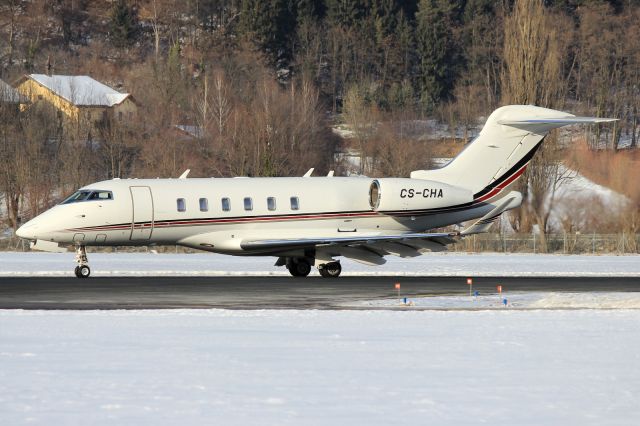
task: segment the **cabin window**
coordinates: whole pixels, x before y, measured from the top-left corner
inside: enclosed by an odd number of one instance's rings
[[[225,211],[230,211],[231,207],[229,198],[222,198],[221,200],[222,210]]]
[[[297,197],[291,197],[290,200],[291,206],[291,210],[299,210],[299,198]]]
[[[246,211],[250,211],[253,210],[253,205],[252,198],[250,197],[245,197],[244,200],[244,208]]]
[[[180,212],[185,212],[186,210],[186,203],[184,198],[178,198],[177,201],[177,211]]]
[[[118,112],[118,117],[119,121],[122,121],[123,119],[123,112],[119,111],[121,112]]]
[[[272,211],[276,210],[276,201],[275,197],[268,197],[267,200],[267,204],[268,210]]]
[[[200,198],[199,201],[200,211],[205,212],[209,211],[208,210],[208,199],[206,198]]]

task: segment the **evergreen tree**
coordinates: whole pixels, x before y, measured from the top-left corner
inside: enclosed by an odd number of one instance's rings
[[[365,0],[326,0],[326,6],[327,10],[326,12],[327,18],[330,24],[346,27],[353,27],[364,16],[366,9]]]
[[[383,37],[393,33],[396,26],[396,13],[399,8],[398,0],[371,0],[371,13],[375,18],[377,32],[380,32]]]
[[[450,97],[454,85],[456,70],[456,56],[453,28],[456,9],[455,4],[445,0],[421,0],[416,15],[416,32],[417,50],[419,65],[418,73],[420,91],[423,104],[427,110],[432,110],[438,102]]]
[[[292,42],[295,34],[295,25],[294,6],[291,0],[243,0],[240,15],[240,28],[242,33],[252,41],[271,58],[273,62],[290,59]]]
[[[299,25],[303,22],[307,22],[315,21],[320,19],[324,16],[325,10],[324,0],[294,0],[296,20]]]
[[[110,24],[111,32],[111,39],[113,44],[117,47],[125,47],[131,45],[138,33],[138,25],[137,9],[129,5],[127,0],[117,0],[114,4],[111,11],[111,20]]]
[[[402,11],[398,12],[397,24],[395,30],[395,36],[397,41],[400,60],[400,66],[399,73],[401,74],[403,82],[412,81],[413,67],[415,60],[415,49],[414,28],[408,20],[405,14]]]

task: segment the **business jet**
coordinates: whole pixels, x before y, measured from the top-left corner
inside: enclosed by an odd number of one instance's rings
[[[292,276],[306,277],[315,266],[323,278],[339,277],[341,271],[340,256],[370,265],[382,265],[387,255],[414,257],[429,251],[440,251],[464,236],[485,232],[502,213],[521,206],[523,195],[508,188],[522,174],[549,131],[566,125],[607,122],[613,119],[580,117],[564,112],[533,106],[513,105],[499,108],[490,115],[478,137],[445,167],[433,170],[416,170],[407,178],[334,177],[332,173],[322,177],[311,177],[311,169],[304,177],[187,179],[188,170],[178,179],[113,179],[85,186],[57,205],[21,226],[16,233],[19,237],[30,240],[33,248],[48,251],[61,251],[60,244],[76,246],[76,277],[90,277],[86,246],[125,246],[178,245],[196,249],[232,255],[277,257],[276,266],[285,266]],[[467,229],[448,232],[430,231],[476,219]]]

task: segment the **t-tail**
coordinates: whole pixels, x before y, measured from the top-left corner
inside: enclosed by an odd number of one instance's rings
[[[522,174],[550,130],[569,125],[597,123],[615,121],[615,119],[588,117],[579,117],[565,112],[528,105],[509,105],[497,109],[490,115],[478,137],[467,146],[462,152],[443,168],[434,170],[419,170],[411,173],[411,178],[434,180],[471,190],[475,201],[485,201],[493,198]]]

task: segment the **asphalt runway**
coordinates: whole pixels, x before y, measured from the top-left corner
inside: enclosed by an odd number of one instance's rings
[[[342,304],[357,301],[398,297],[393,285],[400,281],[402,297],[469,294],[465,277],[366,277],[346,276],[335,279],[324,279],[320,277],[295,278],[291,277],[92,277],[88,279],[78,279],[74,277],[32,277],[0,278],[0,309],[42,309],[53,310],[76,309],[160,309],[183,308],[270,309],[343,309]],[[598,291],[619,292],[640,291],[640,278],[630,277],[603,278],[557,277],[518,278],[510,277],[483,277],[474,279],[473,289],[483,294],[496,293],[496,284],[501,284],[506,292],[548,291],[563,292],[589,292]]]

